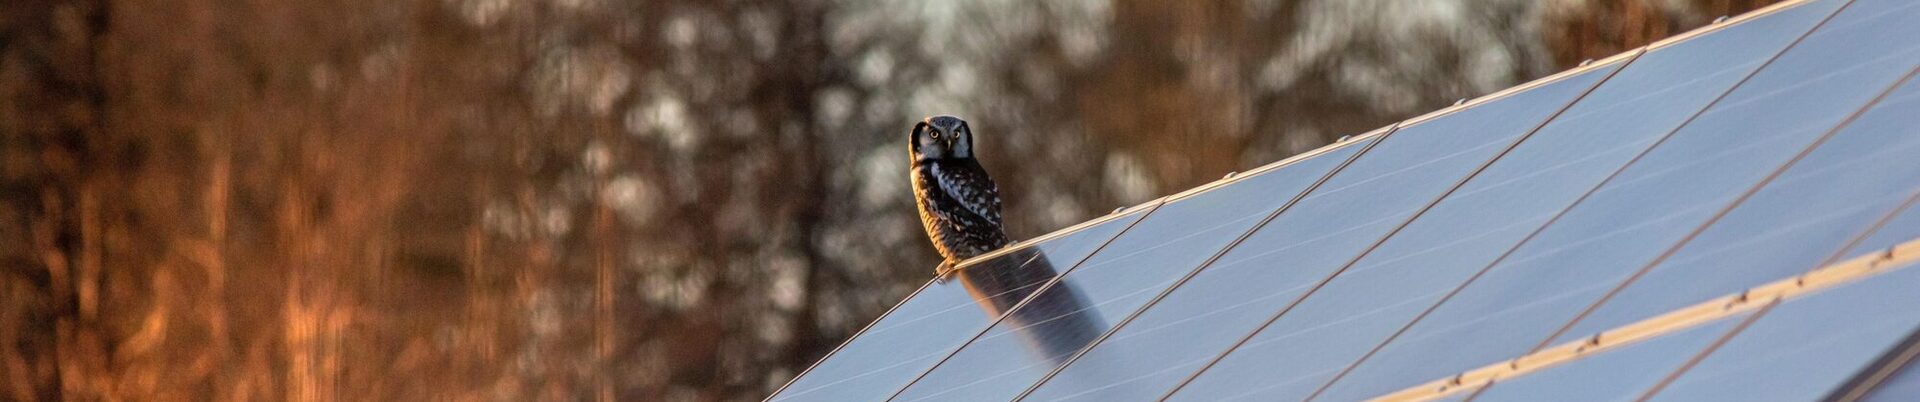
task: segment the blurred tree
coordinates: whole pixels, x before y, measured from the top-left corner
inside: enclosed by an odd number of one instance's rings
[[[1639,45],[1768,2],[1723,0],[1249,1],[926,2],[903,0],[699,1],[333,0],[293,3],[253,0],[17,0],[0,9],[0,298],[0,400],[752,400],[765,395],[921,283],[935,262],[909,208],[904,143],[908,123],[928,114],[955,113],[975,122],[983,157],[1005,193],[1013,236],[1023,239],[1445,105]]]

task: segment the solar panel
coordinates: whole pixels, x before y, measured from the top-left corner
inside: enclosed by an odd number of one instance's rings
[[[1117,400],[1147,398],[1166,393],[1182,379],[1253,330],[1457,184],[1518,141],[1615,70],[1617,63],[1608,63],[1449,113],[1405,124],[1329,180],[1167,296],[1035,391],[1027,400]]]
[[[1920,263],[1920,238],[1880,252],[1850,259],[1675,310],[1569,343],[1564,343],[1379,396],[1375,401],[1392,402],[1433,400],[1475,393],[1484,396],[1524,398],[1560,387],[1567,390],[1586,388],[1621,388],[1599,391],[1603,395],[1559,395],[1551,400],[1600,398],[1645,400],[1646,396],[1665,391],[1675,378],[1683,378],[1702,362],[1716,358],[1739,359],[1757,352],[1774,356],[1724,365],[1748,371],[1756,365],[1774,366],[1763,370],[1791,371],[1804,369],[1829,371],[1810,378],[1813,384],[1827,387],[1825,400],[1852,401],[1920,350],[1919,313],[1883,314],[1915,296],[1886,297],[1882,285],[1898,288],[1912,284],[1906,275]],[[1891,338],[1895,341],[1878,343],[1882,350],[1837,370],[1819,365],[1818,359],[1849,358],[1845,349],[1877,344],[1871,338]],[[1669,338],[1710,335],[1683,335],[1702,326],[1724,325],[1731,322],[1731,328],[1708,331],[1720,335],[1696,349],[1676,347],[1675,343],[1701,344],[1697,341],[1677,341]],[[1730,339],[1748,339],[1750,344],[1770,342],[1778,348],[1723,352]],[[1817,311],[1829,317],[1823,326],[1807,326],[1805,312],[1772,314],[1805,310]],[[1697,390],[1683,400],[1753,392],[1746,390],[1718,392]],[[1769,360],[1783,355],[1834,353],[1787,362]],[[1846,337],[1845,347],[1821,346],[1822,337]],[[1815,301],[1851,297],[1847,309]],[[1742,387],[1742,381],[1732,380],[1698,387]],[[1890,304],[1895,307],[1858,308],[1864,304]],[[1656,374],[1660,381],[1647,383],[1648,373]],[[1811,400],[1805,394],[1781,400]],[[1751,395],[1725,400],[1754,400]],[[1649,347],[1665,349],[1662,353],[1647,351]],[[1816,305],[1812,307],[1775,308],[1783,306]],[[1892,285],[1868,283],[1888,280]],[[1865,292],[1882,296],[1859,296]],[[1848,319],[1856,315],[1864,320]]]
[[[1895,371],[1867,393],[1859,400],[1869,402],[1908,402],[1920,399],[1920,364],[1915,364],[1909,355],[1905,365]]]
[[[1538,367],[1514,368],[1493,378],[1462,384],[1450,397],[1468,393],[1473,401],[1542,400],[1693,400],[1850,400],[1873,381],[1860,379],[1861,375],[1888,371],[1875,365],[1901,363],[1890,356],[1912,357],[1916,328],[1920,328],[1920,311],[1909,308],[1920,296],[1911,290],[1920,283],[1915,254],[1920,248],[1917,241],[1899,258],[1870,258],[1834,264],[1800,277],[1791,277],[1743,292],[1752,297],[1724,298],[1685,309],[1690,312],[1639,322],[1619,340],[1606,344],[1607,335],[1573,344],[1594,350],[1580,355],[1555,357],[1552,349],[1512,361],[1522,367],[1534,356],[1545,355]],[[1385,397],[1390,400],[1419,400],[1441,395],[1415,388]],[[1901,392],[1897,373],[1889,395]]]
[[[1840,249],[1911,198],[1920,187],[1920,164],[1911,163],[1920,147],[1920,116],[1911,112],[1920,109],[1920,81],[1909,81],[1817,148],[1751,197],[1581,320],[1558,339],[1556,343],[1642,319],[1726,293],[1743,289],[1839,260]]]
[[[1512,246],[1739,81],[1831,10],[1796,8],[1767,15],[1647,52],[1454,194],[1350,269],[1187,386],[1175,399],[1204,400],[1271,386],[1266,396],[1304,396],[1382,342]],[[1676,83],[1674,77],[1693,77]]]
[[[1907,0],[1797,0],[1394,126],[969,262],[957,277],[928,284],[771,398],[775,400],[1424,400],[1452,401],[1661,399],[1910,400],[1920,396],[1920,369],[1903,368],[1920,349],[1920,266],[1920,203],[1920,113],[1920,3]]]
[[[1031,303],[1013,312],[1032,319],[997,323],[901,392],[895,400],[1010,400],[1143,304],[1279,210],[1381,136],[1373,134],[1328,151],[1190,195],[1176,196],[1118,237],[1080,267],[1068,272],[1057,284],[1042,290],[1036,298],[1056,293],[1078,293],[1084,297],[1060,298],[1074,303]]]
[[[1470,399],[1480,402],[1519,402],[1551,400],[1565,402],[1590,401],[1626,401],[1637,397],[1663,380],[1751,316],[1753,312],[1745,312],[1618,349],[1598,353],[1566,364],[1552,367],[1514,379],[1494,382]]]
[[[777,401],[828,401],[873,400],[885,398],[1000,317],[1002,313],[1096,249],[1145,214],[1148,208],[1140,208],[1054,235],[962,267],[954,279],[932,281],[770,398]]]
[[[1878,227],[1873,230],[1872,234],[1865,237],[1840,255],[1850,257],[1862,255],[1883,250],[1901,241],[1920,237],[1920,200],[1909,199],[1894,215],[1880,223]]]
[[[1771,309],[1691,368],[1677,376],[1671,384],[1655,392],[1652,401],[1741,400],[1811,401],[1821,399],[1839,390],[1857,371],[1899,346],[1920,324],[1920,291],[1920,270],[1910,265],[1884,274],[1783,303]]]
[[[1523,353],[1543,345],[1617,285],[1635,277],[1641,268],[1712,220],[1847,117],[1864,106],[1911,69],[1911,64],[1877,65],[1862,57],[1847,58],[1809,47],[1795,47],[1784,54],[1579,203],[1375,356],[1330,387],[1326,395],[1335,400],[1357,398],[1424,378]],[[1837,4],[1813,1],[1801,7]],[[1813,65],[1829,66],[1812,75]]]

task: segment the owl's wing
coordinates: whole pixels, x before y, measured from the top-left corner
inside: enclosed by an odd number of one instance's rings
[[[952,165],[937,164],[930,166],[932,175],[941,191],[954,200],[965,210],[997,226],[1001,225],[1001,202],[995,185],[983,169],[976,164]]]

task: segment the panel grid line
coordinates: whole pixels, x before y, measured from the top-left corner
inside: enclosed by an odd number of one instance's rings
[[[1675,253],[1692,239],[1742,202],[1792,167],[1834,135],[1843,130],[1890,96],[1920,72],[1920,67],[1916,67],[1898,79],[1865,105],[1852,113],[1814,143],[1776,170],[1765,179],[1710,220],[1625,281],[1601,299],[1592,304],[1545,341],[1549,342],[1558,337],[1585,316],[1598,308],[1662,261]],[[1855,234],[1852,238],[1823,260],[1823,264],[1834,259],[1871,235],[1915,200],[1912,195],[1902,205],[1882,214],[1876,222]],[[1664,387],[1683,375],[1699,361],[1712,354],[1715,348],[1708,348],[1692,358],[1689,363],[1680,367],[1650,389],[1637,400],[1644,401],[1661,391]],[[1763,310],[1755,314],[1756,318],[1768,312]]]
[[[1661,336],[1670,335],[1742,313],[1763,309],[1781,301],[1797,299],[1901,269],[1920,269],[1920,237],[1904,242],[1877,253],[1857,257],[1748,289],[1739,293],[1722,296],[1640,321],[1605,331],[1590,337],[1568,342],[1515,358],[1470,370],[1448,377],[1420,384],[1374,398],[1373,401],[1427,401],[1481,388],[1487,385],[1529,374]]]
[[[1337,141],[1312,150],[1292,155],[1278,161],[1239,172],[1233,172],[1220,179],[1169,195],[1163,198],[1169,201],[1179,200],[1193,197],[1205,192],[1214,190],[1258,175],[1266,172],[1280,169],[1308,159],[1339,150],[1356,142],[1380,138],[1391,132],[1395,126],[1389,126],[1356,135],[1343,141]]]
[[[1156,199],[1144,215],[1129,223],[1128,227],[1108,239],[1091,252],[1077,261],[1068,269],[1053,277],[1025,298],[1011,307],[981,330],[950,352],[938,362],[921,372],[913,379],[892,393],[886,400],[890,401],[896,399],[959,352],[972,344],[1011,314],[1024,306],[1035,297],[1052,288],[1069,274],[1075,272],[1114,241],[1129,232],[1133,227],[1146,220],[1162,206],[1174,200],[1187,198],[1253,176],[1253,174],[1247,174],[1216,181],[1212,183]],[[1321,182],[1335,173],[1398,128],[1398,124],[1380,131],[1378,135],[1367,135],[1345,142],[1337,143],[1300,154],[1255,169],[1254,172],[1264,172],[1278,169],[1349,146],[1355,141],[1374,139],[1320,178]],[[991,253],[977,258],[982,259],[996,255]],[[1311,185],[1299,194],[1304,194],[1312,189]],[[1282,209],[1296,201],[1299,195],[1289,202]]]
[[[1070,235],[1084,229],[1119,218],[1138,210],[1151,208],[1170,198],[1163,197],[1154,199],[1129,207],[1121,207],[1106,215],[1036,237],[1014,243],[962,261],[956,264],[949,274],[958,272],[966,268],[981,264],[996,257],[1015,252],[1027,246]],[[1117,237],[1117,234],[1110,238]]]
[[[1020,393],[1012,400],[1017,401],[1025,398],[1094,347],[1099,345],[1142,313],[1227,253],[1262,227],[1312,193],[1322,185],[1379,144],[1389,139],[1401,127],[1401,123],[1395,123],[1379,136],[1309,185],[1248,229],[1173,283],[1090,342],[1076,351],[1063,362]]]
[[[984,261],[1025,248],[1036,247],[1040,243],[1076,233],[1081,230],[1110,221],[1139,209],[1156,207],[1162,199],[1156,199],[1133,207],[1120,209],[1106,215],[1006,246],[988,253],[965,260],[955,266],[947,275],[956,275],[964,269],[977,265]],[[926,290],[949,277],[940,275],[935,275],[871,321],[848,337],[837,346],[816,360],[806,368],[796,374],[762,400],[770,401],[787,390],[802,378],[839,353],[855,340],[866,334],[883,320]],[[1108,237],[1108,242],[1126,230],[1124,229]]]
[[[1758,193],[1838,133],[1846,128],[1880,102],[1888,97],[1909,80],[1920,68],[1915,68],[1902,76],[1861,107],[1851,113],[1793,156],[1717,211],[1712,216],[1625,279],[1533,347],[1530,351],[1536,351],[1547,346],[1571,329],[1578,323],[1615,297],[1658,265],[1675,254],[1708,229],[1712,227],[1728,214],[1754,195]]]
[[[1846,253],[1859,246],[1876,233],[1886,227],[1886,225],[1902,214],[1920,203],[1920,187],[1913,190],[1902,203],[1876,218],[1874,222],[1842,244],[1838,249],[1821,260],[1823,264],[1849,257]]]
[[[1886,354],[1871,363],[1839,388],[1822,400],[1840,402],[1851,402],[1859,400],[1870,394],[1886,380],[1912,363],[1916,355],[1920,355],[1920,328],[1916,328],[1906,337]]]
[[[1852,402],[1862,399],[1897,371],[1908,365],[1916,355],[1920,355],[1920,328],[1916,328],[1900,345],[1864,369],[1823,400],[1839,402]],[[1844,253],[1857,247],[1909,208],[1913,208],[1920,199],[1920,189],[1915,189],[1913,193],[1899,206],[1888,212],[1828,257],[1829,260],[1842,258]]]
[[[1915,189],[1902,203],[1879,217],[1872,223],[1850,237],[1849,241],[1843,243],[1837,250],[1821,260],[1815,267],[1825,267],[1838,263],[1846,251],[1853,249],[1906,209],[1914,205],[1916,201],[1920,201],[1920,189]],[[1642,398],[1649,397],[1661,387],[1665,386],[1717,349],[1720,345],[1746,327],[1748,323],[1742,323],[1735,331],[1725,334],[1708,348],[1691,358],[1673,372],[1666,376]],[[1862,377],[1849,383],[1869,388],[1882,379]],[[1492,387],[1492,383],[1475,390],[1464,402],[1471,402]],[[1754,314],[1747,322],[1771,311],[1770,307]],[[1892,363],[1896,368],[1905,362],[1909,356]],[[1916,345],[1914,351],[1906,353],[1920,353],[1920,345]],[[1916,330],[1915,336],[1920,338],[1920,330]],[[1859,397],[1849,391],[1848,396]]]
[[[1814,31],[1828,22],[1852,1],[1848,0],[1848,4],[1844,4],[1789,43],[1704,106],[1685,119],[1654,143],[1637,154],[1552,217],[1471,276],[1409,322],[1322,384],[1308,399],[1316,397],[1401,336],[1437,309],[1476,281],[1491,269],[1512,256],[1515,251],[1535,238],[1571,211],[1579,207],[1598,190],[1614,180],[1629,166],[1640,160],[1724,99],[1781,56],[1796,46]]]
[[[891,400],[897,397],[909,387],[923,378],[935,368],[949,359],[956,353],[982,336],[989,330],[1007,318],[1016,310],[1024,306],[1033,299],[1059,282],[1068,274],[1080,268],[1083,264],[1108,246],[1116,239],[1125,234],[1141,222],[1147,219],[1166,202],[1166,198],[1162,197],[1151,202],[1141,216],[1128,223],[1127,227],[1123,228],[1112,236],[1103,241],[1100,245],[1075,261],[1072,266],[1050,279],[1000,314],[965,342],[951,350],[938,362],[919,373],[914,379],[903,385],[887,398]]]
[[[1679,370],[1684,370],[1693,366],[1704,360],[1708,353],[1717,349],[1750,326],[1762,315],[1780,304],[1780,300],[1776,299],[1768,302],[1756,312],[1740,319],[1741,321],[1731,328],[1724,332],[1703,348],[1704,352],[1695,354],[1681,364]],[[1471,402],[1476,400],[1489,390],[1496,386],[1498,381],[1526,374],[1517,370],[1513,375],[1496,379],[1490,379],[1486,384],[1474,387],[1472,392],[1461,402]],[[1650,390],[1662,388],[1672,380],[1673,376],[1668,376],[1657,382]],[[1643,401],[1652,394],[1648,392],[1635,401]],[[1690,328],[1682,328],[1671,331],[1675,333],[1691,330]],[[1705,324],[1714,320],[1704,320],[1699,324]],[[1600,351],[1589,349],[1589,353],[1596,353]],[[1548,368],[1551,366],[1542,366],[1538,369]],[[1572,361],[1558,363],[1563,365]]]
[[[1482,163],[1408,217],[1384,234],[1332,272],[1326,275],[1259,325],[1214,356],[1161,395],[1159,400],[1165,401],[1196,378],[1219,363],[1226,356],[1244,345],[1283,316],[1379,247],[1481,173],[1572,107],[1625,68],[1645,52],[1643,48],[1632,52],[1627,52],[1624,61],[1603,77],[1536,124],[1525,133],[1508,144],[1505,148]]]
[[[1741,333],[1766,314],[1782,303],[1782,299],[1777,298],[1768,302],[1753,313],[1745,317],[1733,328],[1722,334],[1700,351],[1689,358],[1673,371],[1651,386],[1635,399],[1635,402],[1645,402],[1672,383],[1683,373],[1694,367]],[[1476,391],[1474,397],[1478,396],[1480,391]],[[1481,387],[1483,391],[1489,387]],[[1468,402],[1474,398],[1470,397]]]
[[[763,401],[770,401],[784,392],[804,377],[838,354],[856,339],[870,331],[882,321],[936,283],[941,280],[941,276],[937,275],[923,284],[845,340],[806,368],[795,375],[784,384],[766,397]]]

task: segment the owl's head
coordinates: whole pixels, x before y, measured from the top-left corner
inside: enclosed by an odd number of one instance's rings
[[[957,117],[941,115],[927,118],[914,126],[910,148],[914,160],[923,162],[940,159],[968,159],[973,157],[971,150],[972,135],[965,121]]]

